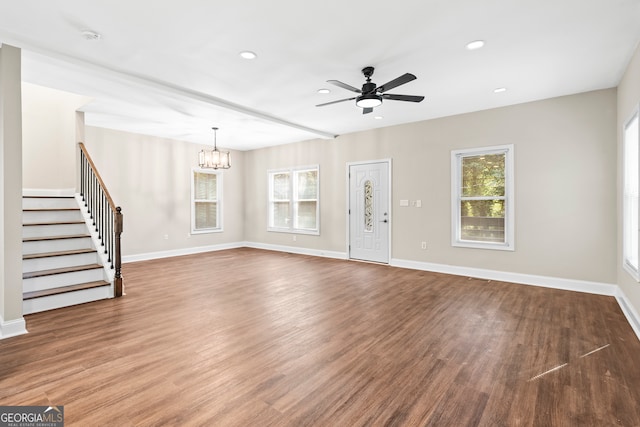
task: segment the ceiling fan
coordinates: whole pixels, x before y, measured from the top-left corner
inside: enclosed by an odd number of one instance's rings
[[[379,86],[370,81],[374,71],[374,67],[369,66],[361,69],[367,81],[363,84],[362,89],[358,89],[352,86],[336,80],[328,80],[327,82],[359,94],[359,96],[338,100],[316,105],[318,107],[356,99],[356,106],[363,108],[363,114],[371,113],[373,108],[382,104],[383,99],[391,100],[415,102],[421,102],[424,98],[424,96],[389,94],[383,92],[389,90],[409,82],[417,78],[414,74],[406,73],[395,79],[390,81],[383,85]]]

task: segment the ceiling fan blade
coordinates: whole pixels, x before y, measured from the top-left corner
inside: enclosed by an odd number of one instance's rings
[[[356,97],[352,97],[352,98],[343,99],[329,102],[316,105],[316,107],[319,107],[333,104],[356,99]]]
[[[373,108],[363,108],[363,114],[367,114],[373,112]]]
[[[345,83],[341,82],[337,80],[327,80],[327,82],[353,92],[357,93],[361,93],[361,90],[354,87]]]
[[[389,94],[383,94],[381,95],[383,99],[394,100],[402,101],[417,102],[421,102],[426,97],[422,96],[403,95]]]
[[[405,73],[405,74],[385,84],[378,87],[378,92],[384,92],[409,82],[416,79],[415,75],[409,73]]]

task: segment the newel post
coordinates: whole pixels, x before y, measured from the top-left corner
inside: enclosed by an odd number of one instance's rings
[[[117,207],[115,216],[114,220],[115,240],[115,267],[114,290],[114,297],[121,297],[123,294],[123,279],[121,273],[121,234],[123,230],[123,216],[121,212],[121,207]]]

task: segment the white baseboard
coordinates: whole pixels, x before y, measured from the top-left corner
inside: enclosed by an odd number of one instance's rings
[[[347,254],[344,252],[331,251],[288,246],[258,243],[254,242],[244,242],[244,246],[252,248],[283,252],[305,255],[308,255],[321,257],[339,259],[347,259]]]
[[[637,312],[631,304],[626,296],[622,290],[618,286],[616,297],[616,299],[622,311],[630,325],[640,340],[640,317]]]
[[[181,249],[179,249],[139,254],[124,256],[122,258],[122,263],[129,263],[149,260],[172,257],[181,256],[214,251],[224,250],[229,249],[240,248],[245,246],[243,242],[236,242],[232,243],[194,247]]]
[[[390,265],[398,267],[428,271],[470,277],[500,281],[565,290],[582,292],[601,295],[615,296],[618,288],[616,284],[611,284],[543,276],[499,271],[467,267],[422,262],[397,259],[393,259]]]
[[[28,333],[25,321],[23,317],[16,319],[8,321],[3,320],[2,316],[0,316],[0,340],[3,339]]]
[[[50,196],[48,197],[72,196],[76,193],[74,188],[66,189],[27,189],[23,188],[22,192],[23,196]]]

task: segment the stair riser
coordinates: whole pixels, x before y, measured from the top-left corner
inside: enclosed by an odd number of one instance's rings
[[[96,269],[66,273],[23,279],[23,292],[30,292],[77,284],[102,280],[105,280],[105,275],[102,268]]]
[[[81,265],[101,263],[101,261],[96,252],[78,254],[29,259],[23,260],[23,273],[26,272],[40,271],[61,268],[71,267]]]
[[[66,210],[46,211],[42,210],[38,211],[23,211],[22,215],[23,223],[34,223],[55,222],[78,221],[84,221],[80,209],[76,210]]]
[[[23,314],[29,314],[84,303],[113,297],[113,291],[108,285],[103,287],[95,288],[55,295],[31,299],[23,301]]]
[[[72,250],[81,249],[89,249],[94,248],[90,237],[86,237],[84,238],[61,239],[57,240],[45,240],[39,241],[23,242],[23,255]]]
[[[87,234],[87,228],[85,223],[77,223],[75,224],[59,224],[37,225],[26,225],[21,229],[23,230],[22,235],[25,238],[32,237],[45,236],[49,237],[82,234]]]
[[[59,197],[35,198],[27,197],[23,197],[23,204],[22,202],[23,209],[33,209],[70,208],[77,208],[78,204],[74,197],[65,198]]]

